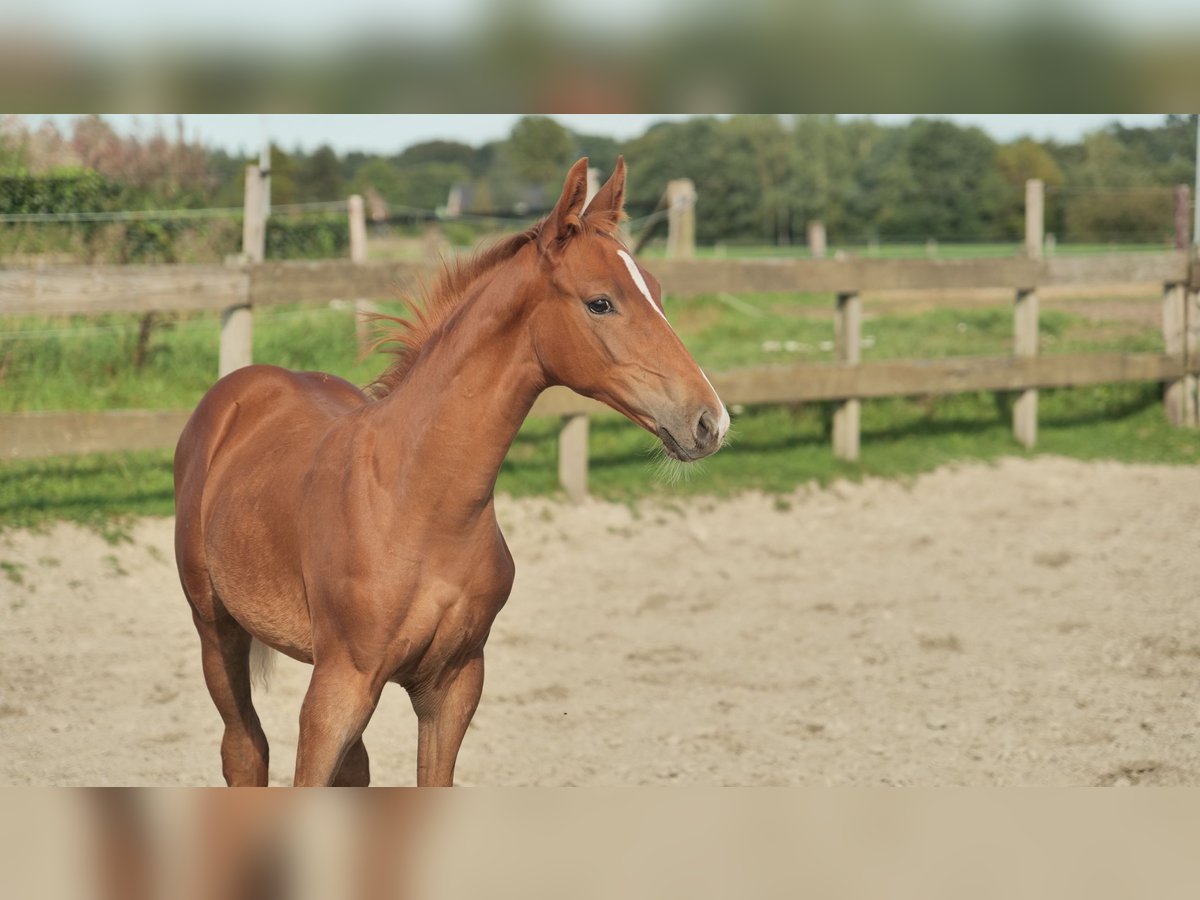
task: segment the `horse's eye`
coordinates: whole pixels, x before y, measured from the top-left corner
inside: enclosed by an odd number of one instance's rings
[[[610,300],[606,296],[589,301],[586,305],[590,312],[596,315],[604,315],[615,311],[615,308]]]

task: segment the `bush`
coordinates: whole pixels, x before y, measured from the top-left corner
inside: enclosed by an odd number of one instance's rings
[[[44,175],[34,175],[21,171],[0,174],[0,214],[57,214],[79,212],[95,212],[111,210],[113,202],[121,195],[120,186],[89,169],[77,168],[61,168]]]
[[[324,259],[348,256],[349,240],[349,226],[347,216],[339,213],[299,218],[273,218],[268,220],[266,236],[266,259]]]

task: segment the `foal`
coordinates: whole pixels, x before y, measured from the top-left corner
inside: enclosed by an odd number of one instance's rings
[[[705,457],[720,448],[729,422],[727,411],[664,317],[657,282],[637,264],[615,236],[623,210],[624,160],[584,212],[587,160],[571,168],[560,199],[546,220],[465,263],[450,265],[412,321],[396,320],[397,359],[365,392],[335,376],[252,365],[224,377],[205,395],[183,431],[175,454],[176,554],[181,580],[200,637],[205,681],[224,723],[222,770],[229,785],[266,785],[269,747],[250,698],[251,638],[314,667],[301,712],[295,784],[368,784],[368,758],[361,736],[388,680],[406,687],[418,720],[417,784],[451,785],[458,749],[482,692],[484,643],[513,583],[514,564],[495,517],[493,489],[505,453],[541,390],[559,384],[604,402],[659,437],[668,455],[684,461]]]

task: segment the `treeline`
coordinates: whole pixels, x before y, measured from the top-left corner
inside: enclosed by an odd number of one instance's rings
[[[1194,182],[1195,117],[1169,116],[1153,129],[1109,126],[1072,143],[1029,140],[999,144],[980,129],[920,117],[903,126],[825,115],[708,117],[659,123],[629,141],[572,132],[548,117],[523,117],[505,139],[475,146],[449,141],[424,142],[388,155],[337,153],[326,146],[312,152],[272,150],[272,199],[277,204],[332,200],[361,192],[396,219],[432,215],[446,206],[452,188],[458,188],[463,213],[510,218],[535,216],[554,201],[567,165],[584,153],[606,174],[622,151],[630,164],[628,208],[635,219],[656,209],[668,179],[690,177],[698,186],[697,235],[700,242],[800,243],[809,220],[823,220],[832,242],[1015,241],[1022,235],[1024,180],[1039,177],[1047,184],[1047,229],[1063,240],[1097,242],[1159,242],[1173,235],[1173,185]],[[65,135],[49,124],[32,131],[17,117],[0,121],[0,213],[113,209],[239,206],[245,158],[185,141],[182,133],[143,140],[119,135],[100,117],[81,117]]]

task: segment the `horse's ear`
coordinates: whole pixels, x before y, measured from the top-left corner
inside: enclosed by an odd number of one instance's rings
[[[545,221],[539,235],[539,245],[543,251],[559,249],[571,236],[582,229],[582,222],[580,216],[586,200],[588,159],[584,156],[573,165],[567,175],[562,194],[554,208]]]
[[[618,156],[612,175],[596,193],[584,214],[590,223],[603,232],[613,233],[624,218],[624,204],[626,173],[626,166],[623,156]]]

